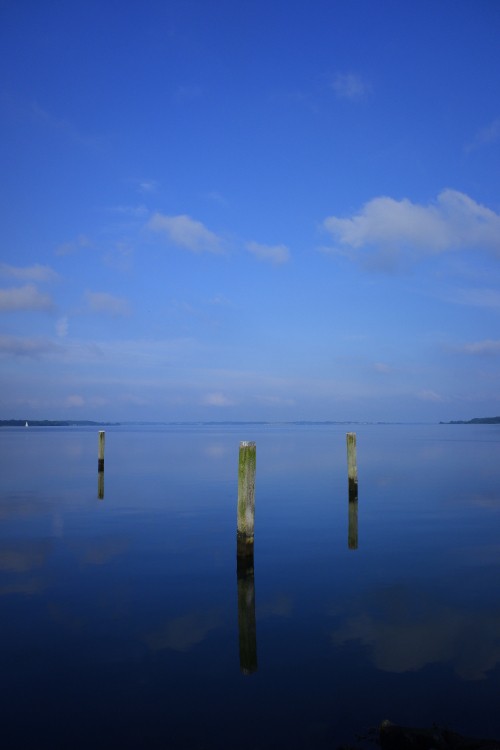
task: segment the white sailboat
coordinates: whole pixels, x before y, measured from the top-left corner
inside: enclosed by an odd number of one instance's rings
[[[26,421],[25,426],[26,427],[30,426],[28,425],[28,421]]]

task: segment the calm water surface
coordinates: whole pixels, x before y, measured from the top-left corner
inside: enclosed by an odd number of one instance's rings
[[[465,734],[500,738],[500,427],[461,425],[357,425],[359,479],[358,526],[349,521],[344,426],[243,426],[107,427],[103,500],[98,498],[96,428],[3,428],[0,432],[0,629],[3,748],[260,748],[335,748],[340,744],[363,745],[356,737],[387,718],[402,724],[429,726],[435,721]],[[257,441],[255,576],[239,596],[236,569],[236,516],[238,441]]]

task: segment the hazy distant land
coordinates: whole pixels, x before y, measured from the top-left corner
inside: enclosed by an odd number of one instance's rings
[[[116,426],[121,423],[101,422],[78,420],[27,420],[17,420],[13,419],[11,420],[0,420],[0,427],[25,426],[25,425],[38,427],[71,426]]]
[[[27,420],[13,419],[9,420],[0,420],[0,427],[22,427],[26,426],[39,427],[98,426],[102,427],[109,426],[138,425],[167,425],[172,426],[191,425],[217,426],[244,425],[251,425],[260,426],[277,424],[296,425],[350,425],[375,424],[404,424],[404,422],[382,422],[336,421],[310,421],[306,420],[278,422],[256,421],[231,421],[167,422],[101,422],[86,420]],[[500,424],[500,416],[494,417],[481,417],[468,420],[454,420],[446,422],[440,421],[439,424]]]
[[[440,422],[440,424],[500,424],[500,415],[495,417],[486,417],[474,418],[470,420],[459,420],[447,422]]]

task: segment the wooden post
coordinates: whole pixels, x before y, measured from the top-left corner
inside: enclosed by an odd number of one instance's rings
[[[238,483],[237,534],[237,571],[240,668],[243,673],[249,675],[257,670],[257,659],[254,574],[254,523],[255,501],[256,442],[246,442],[240,442],[239,453]]]
[[[347,448],[348,472],[349,492],[350,496],[352,492],[357,491],[358,480],[357,469],[356,446],[356,433],[350,432],[346,434]]]
[[[253,555],[254,541],[255,484],[256,460],[256,442],[245,442],[240,442],[239,455],[238,482],[237,534],[237,558]]]
[[[104,472],[104,459],[105,437],[105,431],[99,431],[98,434],[98,472]]]
[[[105,437],[105,431],[99,431],[98,434],[98,499],[104,499],[104,459]]]

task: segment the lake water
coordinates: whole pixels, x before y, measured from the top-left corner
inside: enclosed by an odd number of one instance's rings
[[[103,500],[98,498],[97,428],[3,428],[0,432],[0,630],[3,748],[138,748],[335,749],[339,744],[364,745],[357,737],[385,719],[416,726],[445,725],[467,735],[500,737],[500,426],[488,425],[377,425],[239,426],[140,426],[107,427]],[[256,440],[257,460],[254,577],[239,594],[236,570],[236,516],[238,449],[240,440]],[[359,487],[357,530],[349,522],[345,433],[351,429],[357,432]]]

